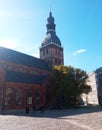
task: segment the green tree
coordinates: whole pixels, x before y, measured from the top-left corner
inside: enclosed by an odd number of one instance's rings
[[[83,93],[87,94],[91,91],[91,87],[90,86],[86,84],[87,74],[86,72],[78,68],[75,68],[71,66],[55,66],[49,79],[49,83],[51,94],[51,95],[53,98],[55,102],[58,102],[56,103],[62,106],[75,105],[76,105],[77,98]]]

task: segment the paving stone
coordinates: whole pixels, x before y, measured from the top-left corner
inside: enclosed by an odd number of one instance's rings
[[[58,111],[58,110],[47,111],[43,114],[40,114],[40,112],[36,112],[36,115],[31,112],[29,115],[24,114],[26,113],[22,113],[11,115],[0,115],[0,130],[102,130],[102,108],[98,107],[90,107],[90,108],[72,109],[62,110]]]

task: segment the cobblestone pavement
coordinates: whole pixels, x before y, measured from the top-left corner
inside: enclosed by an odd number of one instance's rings
[[[0,115],[0,130],[102,130],[102,108],[96,107],[92,107],[90,108],[86,108],[62,110],[57,111],[51,110],[53,111],[47,111],[43,114],[40,114],[38,111],[35,116],[32,112],[28,115],[26,115],[23,113],[16,115]]]

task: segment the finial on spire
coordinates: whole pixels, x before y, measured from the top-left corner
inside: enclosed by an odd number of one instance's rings
[[[52,10],[51,12],[52,8],[52,4],[50,2],[50,13],[49,13],[51,18],[52,15]]]
[[[52,4],[50,2],[50,13],[52,9]]]

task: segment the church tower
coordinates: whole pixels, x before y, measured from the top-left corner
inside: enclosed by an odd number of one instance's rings
[[[47,20],[47,23],[46,28],[47,26],[47,31],[46,36],[43,41],[40,48],[40,58],[45,60],[49,63],[51,67],[55,66],[62,65],[64,64],[63,51],[63,47],[61,45],[60,39],[58,38],[56,34],[56,30],[55,28],[56,26],[54,22],[54,17],[52,15],[52,11],[51,13],[50,11],[49,16]]]

